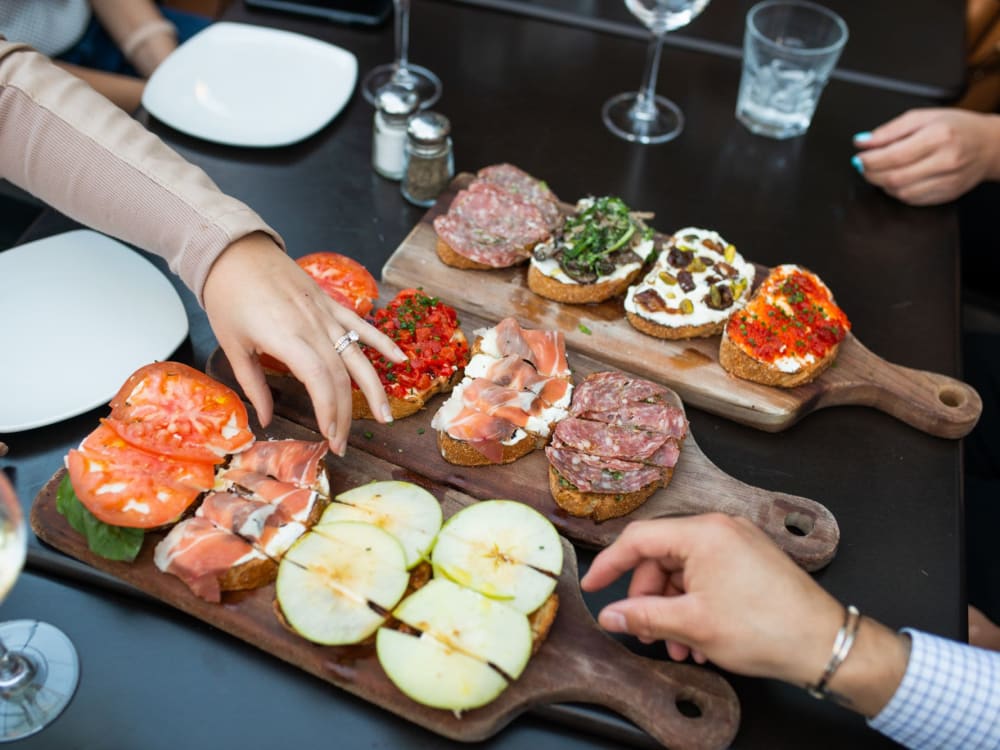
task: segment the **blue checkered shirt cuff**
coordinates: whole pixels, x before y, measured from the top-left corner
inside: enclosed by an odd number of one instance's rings
[[[901,744],[914,750],[952,748],[966,750],[995,750],[1000,747],[1000,653],[976,648],[950,640],[905,628],[912,641],[909,663],[902,682],[890,701],[879,714],[869,721],[870,726]]]

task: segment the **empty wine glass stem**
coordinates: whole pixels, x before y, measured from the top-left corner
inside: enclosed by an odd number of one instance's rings
[[[34,675],[34,666],[31,661],[19,653],[8,650],[2,640],[0,640],[0,696],[5,697],[17,692],[31,681]]]
[[[656,88],[661,55],[665,32],[655,33],[648,48],[647,57],[647,64],[642,83],[639,90],[636,102],[630,113],[631,117],[635,120],[647,122],[655,120],[658,111],[655,101]]]
[[[404,86],[413,84],[412,76],[408,68],[408,47],[410,0],[394,0],[395,15],[394,24],[396,56],[396,70],[393,76],[393,82]]]

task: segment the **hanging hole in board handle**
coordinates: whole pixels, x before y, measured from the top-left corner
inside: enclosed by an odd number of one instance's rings
[[[785,516],[784,525],[787,531],[792,535],[802,537],[807,536],[813,531],[815,520],[812,516],[803,513],[793,512]]]
[[[946,387],[938,390],[938,395],[939,401],[947,407],[956,408],[962,406],[966,403],[966,398],[964,393],[956,389]]]
[[[701,708],[694,699],[693,695],[682,691],[675,700],[675,704],[680,714],[685,717],[691,719],[697,719],[703,717],[703,712]]]

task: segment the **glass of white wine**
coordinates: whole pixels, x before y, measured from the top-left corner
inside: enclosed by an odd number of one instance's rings
[[[78,684],[79,662],[75,649],[66,635],[51,625],[32,620],[17,620],[0,623],[0,742],[14,741],[36,733],[55,720],[71,700]],[[5,474],[0,470],[0,602],[4,599],[16,580],[24,564],[27,549],[26,526],[18,499]]]
[[[701,13],[710,0],[625,0],[625,5],[653,34],[647,57],[647,65],[639,91],[620,94],[608,100],[602,110],[603,122],[614,134],[626,140],[646,144],[662,143],[677,137],[683,129],[684,119],[680,108],[672,101],[655,93],[663,43],[668,32],[687,24]]]
[[[437,102],[441,95],[442,85],[438,76],[426,68],[409,62],[408,55],[410,0],[394,0],[394,9],[395,61],[377,66],[367,73],[361,84],[363,94],[368,102],[375,105],[377,91],[390,82],[418,95],[420,109],[427,109]]]

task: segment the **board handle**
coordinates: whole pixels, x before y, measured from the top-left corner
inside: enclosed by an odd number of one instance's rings
[[[634,654],[620,643],[603,635],[584,639],[586,643],[578,643],[580,653],[586,653],[586,660],[572,659],[563,666],[572,674],[567,676],[574,689],[558,699],[602,705],[629,719],[662,745],[673,750],[715,750],[729,747],[739,727],[740,707],[735,691],[723,677],[705,668],[652,659]]]
[[[842,381],[834,375],[831,385],[820,397],[816,408],[837,405],[863,405],[878,409],[926,433],[945,438],[957,439],[965,436],[974,428],[982,412],[982,401],[976,390],[964,382],[942,374],[909,368],[888,362],[868,349],[852,335],[842,348],[838,361],[843,357],[851,360],[852,366],[843,368],[859,375]]]

